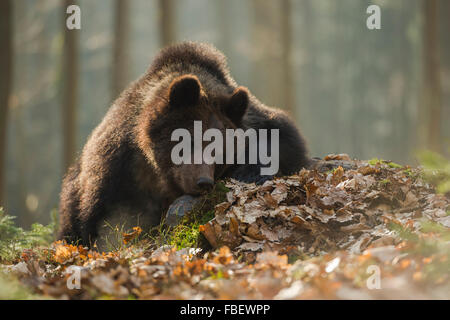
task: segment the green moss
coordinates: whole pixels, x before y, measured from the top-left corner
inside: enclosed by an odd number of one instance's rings
[[[414,175],[413,170],[412,172],[411,168],[406,168],[408,169],[403,170],[403,173],[408,176],[411,177],[415,176]]]
[[[369,165],[375,166],[376,165],[383,162],[384,160],[377,158],[373,158],[369,160],[368,161]]]
[[[417,242],[419,239],[418,235],[411,231],[410,229],[403,226],[393,222],[391,222],[388,224],[388,228],[391,230],[396,232],[399,236],[401,238],[408,241]]]
[[[386,163],[389,167],[394,168],[403,168],[403,166],[399,164],[392,162],[388,162]]]
[[[333,174],[340,168],[338,167],[331,169],[326,172],[326,174]]]
[[[438,234],[441,238],[442,240],[446,241],[450,241],[450,230],[442,225],[433,221],[427,220],[425,220],[425,219],[421,221],[421,231],[427,233],[432,232]],[[449,213],[448,210],[447,213]]]
[[[224,186],[224,182],[218,182],[210,193],[204,196],[201,200],[180,222],[176,227],[166,227],[162,224],[153,230],[150,234],[151,239],[158,245],[168,244],[176,247],[180,249],[188,247],[208,247],[207,241],[199,231],[199,227],[214,218],[214,209],[217,204],[224,202],[226,198],[226,193],[230,190]]]
[[[448,243],[450,240],[450,231],[442,225],[424,218],[420,223],[422,233],[431,233],[435,234],[435,237],[424,237],[414,233],[409,228],[392,223],[390,226],[391,229],[396,231],[401,238],[410,242],[408,251],[410,254],[425,257],[442,256],[446,256],[450,255],[450,247]],[[448,272],[448,260],[433,259],[433,262],[427,266],[428,270],[425,270],[428,276],[433,279],[446,275]]]
[[[171,235],[169,239],[168,244],[174,246],[179,249],[190,247],[197,247],[200,233],[199,228],[199,223],[191,223],[193,224],[185,225],[181,224],[175,227],[171,231]]]
[[[450,192],[450,161],[441,155],[430,151],[422,151],[417,155],[420,161],[424,168],[422,175],[425,180],[430,183],[436,186],[436,190],[438,193],[445,194]]]
[[[211,272],[211,276],[207,278],[210,280],[215,280],[224,279],[225,277],[222,270],[220,269],[216,272]]]
[[[377,158],[373,158],[369,160],[368,161],[369,165],[376,166],[374,165],[381,164],[385,164],[391,168],[401,168],[405,167],[401,165],[394,162],[381,159]]]

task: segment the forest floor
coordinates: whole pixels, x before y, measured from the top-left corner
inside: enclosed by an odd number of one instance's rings
[[[0,277],[0,298],[113,299],[450,299],[450,198],[448,192],[438,193],[436,186],[426,179],[422,168],[413,168],[378,159],[367,161],[352,160],[346,155],[331,155],[318,162],[314,168],[301,170],[298,174],[268,181],[261,185],[241,183],[233,180],[218,183],[212,193],[205,197],[179,225],[173,228],[159,227],[147,234],[137,227],[132,230],[115,229],[120,245],[107,252],[57,242],[28,246],[12,242],[3,248]],[[7,251],[14,244],[14,253]]]

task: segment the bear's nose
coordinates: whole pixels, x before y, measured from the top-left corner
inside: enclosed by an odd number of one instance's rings
[[[201,177],[197,180],[197,184],[200,188],[201,189],[205,191],[209,191],[213,188],[214,182],[212,179],[205,177]]]

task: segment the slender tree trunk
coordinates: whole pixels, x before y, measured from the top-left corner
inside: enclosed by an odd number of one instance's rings
[[[263,103],[280,108],[286,108],[284,99],[282,72],[280,67],[281,55],[281,43],[280,39],[281,27],[280,3],[278,1],[252,0],[251,7],[253,14],[253,20],[251,26],[251,65],[251,85],[255,94]]]
[[[63,57],[63,75],[62,118],[63,142],[63,161],[64,171],[65,173],[75,159],[76,151],[76,128],[78,96],[78,42],[79,30],[69,30],[66,26],[66,20],[67,16],[66,11],[67,7],[75,2],[71,0],[65,0],[65,4],[62,9],[63,9],[64,44]]]
[[[175,9],[173,0],[159,0],[160,16],[159,15],[160,29],[160,40],[161,46],[166,46],[174,42],[176,37],[175,32]]]
[[[292,32],[291,13],[292,9],[291,0],[282,0],[281,7],[282,14],[281,15],[281,38],[282,60],[282,74],[284,101],[284,107],[295,119],[298,114],[298,110],[295,107],[295,102],[293,77],[292,68],[293,68],[292,61]]]
[[[115,35],[113,49],[113,66],[112,89],[113,99],[115,99],[125,87],[128,77],[128,51],[129,29],[129,12],[130,4],[129,0],[116,0],[115,11]]]
[[[31,90],[33,81],[30,76],[25,62],[28,61],[30,55],[33,55],[29,51],[30,46],[27,42],[21,41],[17,46],[17,52],[14,52],[14,59],[18,59],[14,66],[15,70],[14,73],[17,78],[17,91],[15,95],[13,91],[13,97],[18,99],[13,102],[13,108],[10,109],[9,118],[9,123],[11,124],[14,144],[11,149],[11,155],[17,169],[14,184],[14,196],[10,200],[11,204],[8,206],[17,217],[16,224],[24,228],[28,228],[31,224],[32,216],[26,204],[26,199],[29,188],[28,181],[30,177],[29,172],[28,153],[27,155],[26,135],[24,123],[24,113],[27,100],[26,93]],[[14,3],[14,10],[19,13],[24,17],[28,16],[29,11],[33,9],[21,0]],[[29,23],[22,23],[17,25],[17,29],[13,32],[26,36],[29,31]]]
[[[426,113],[425,121],[426,139],[425,143],[427,148],[437,152],[441,152],[441,114],[442,116],[441,95],[440,70],[438,36],[438,0],[424,0],[424,35],[423,49],[424,77],[423,83],[424,89],[424,102],[423,107]]]
[[[115,11],[115,35],[113,51],[113,70],[112,89],[113,99],[115,99],[125,87],[128,77],[128,53],[129,27],[129,12],[130,4],[129,0],[116,0]]]
[[[12,8],[12,0],[2,0],[0,3],[0,41],[1,45],[0,54],[0,207],[4,204],[5,167],[6,150],[7,146],[6,141],[8,112],[9,106],[9,100],[11,92],[13,71],[12,70],[13,35]]]
[[[26,135],[24,121],[24,113],[23,104],[17,108],[15,116],[16,120],[14,133],[16,142],[17,144],[15,162],[17,165],[18,170],[17,177],[17,187],[16,196],[18,200],[17,213],[17,224],[25,228],[29,228],[32,223],[32,215],[26,204],[28,189],[29,191],[30,177],[26,174],[29,172],[26,146]],[[18,72],[21,70],[18,67]]]
[[[228,0],[219,0],[217,3],[218,16],[219,34],[220,34],[219,41],[220,49],[228,56],[230,56],[226,53],[231,53],[231,47],[230,22],[229,24],[230,18],[230,4]]]

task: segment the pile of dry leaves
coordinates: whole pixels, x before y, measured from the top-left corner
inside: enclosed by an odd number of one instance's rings
[[[20,262],[3,267],[4,271],[19,277],[22,282],[36,293],[55,298],[88,299],[97,298],[184,299],[343,299],[450,298],[449,256],[450,248],[450,201],[448,196],[435,194],[434,189],[420,178],[420,171],[384,161],[368,162],[350,160],[345,154],[326,158],[309,171],[305,169],[292,176],[270,180],[259,186],[227,180],[227,201],[216,205],[214,219],[200,227],[200,231],[214,249],[190,248],[176,248],[168,246],[129,244],[130,237],[126,237],[126,246],[119,251],[103,253],[58,242],[49,248],[24,251]]]
[[[358,161],[351,161],[345,156],[346,166],[353,169],[345,170],[340,166],[327,172],[303,169],[297,175],[266,181],[261,187],[232,180],[225,185],[231,190],[227,195],[227,202],[217,205],[214,219],[200,229],[214,248],[226,245],[239,251],[275,250],[279,252],[294,250],[311,253],[322,253],[343,249],[356,254],[362,253],[369,245],[394,244],[399,242],[390,226],[394,224],[407,227],[412,231],[420,229],[419,219],[425,217],[450,228],[450,217],[446,211],[450,204],[450,200],[443,195],[434,194],[432,187],[417,178],[418,170],[380,161],[373,165]]]

